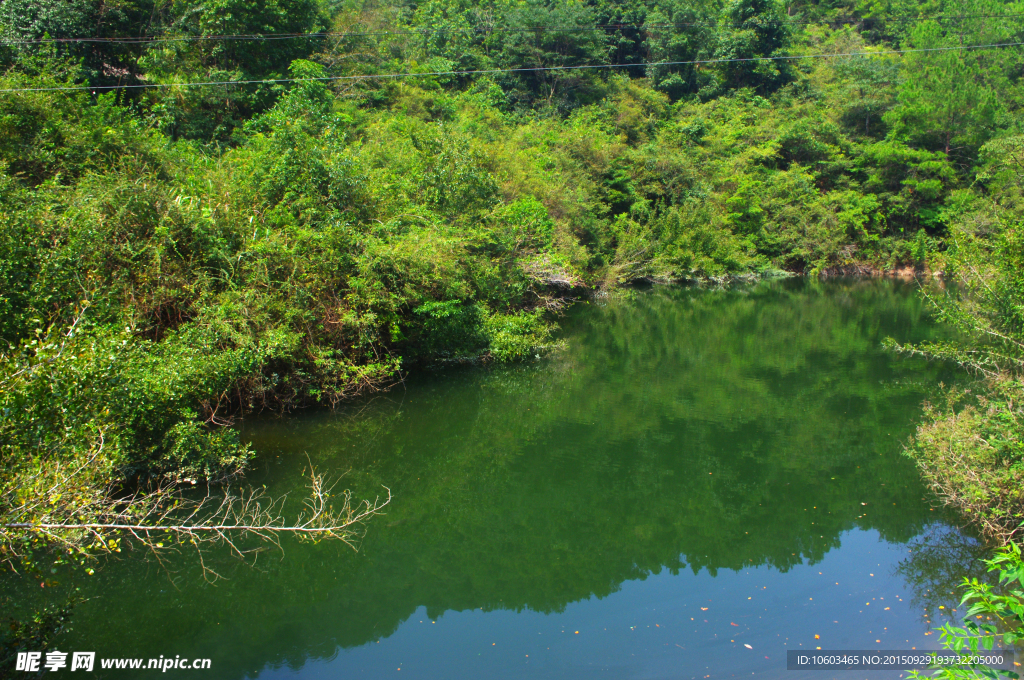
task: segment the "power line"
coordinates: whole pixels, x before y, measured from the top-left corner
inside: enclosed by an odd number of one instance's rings
[[[264,34],[235,34],[194,36],[101,38],[97,37],[54,38],[13,41],[0,40],[1,44],[10,45],[63,43],[95,43],[140,44],[176,42],[231,41],[261,41],[345,37],[408,36],[424,36],[439,33],[476,33],[480,34],[522,32],[540,32],[544,31],[559,32],[588,32],[601,30],[630,28],[641,30],[646,26],[630,24],[604,24],[587,26],[540,26],[509,28],[477,27],[467,28],[415,29],[403,31],[362,31]],[[663,24],[650,26],[655,27],[691,26],[699,24]]]
[[[155,37],[93,37],[45,38],[22,40],[0,39],[0,44],[8,46],[42,44],[104,43],[113,44],[144,44],[186,42],[232,41],[265,41],[303,39],[358,37],[423,36],[442,33],[458,34],[463,33],[483,34],[502,33],[551,32],[585,32],[632,29],[644,31],[663,28],[718,27],[714,22],[677,22],[662,24],[597,24],[589,26],[537,26],[512,28],[478,27],[431,29],[415,29],[403,31],[360,31],[338,32],[228,34],[220,35]],[[900,23],[933,20],[952,20],[998,18],[1024,18],[1024,14],[980,14],[976,15],[938,15],[919,17],[880,18],[876,17],[854,17],[829,21],[785,21],[790,25],[849,25],[867,22],[881,22]]]
[[[376,80],[415,77],[438,76],[483,75],[502,73],[519,73],[664,66],[694,65],[728,63],[778,61],[863,56],[882,56],[898,54],[942,52],[993,49],[1024,46],[1024,42],[928,48],[915,48],[899,50],[869,51],[804,55],[791,55],[768,57],[737,58],[619,64],[537,67],[426,72],[422,73],[406,72],[402,73],[314,77],[192,82],[97,86],[70,86],[0,89],[0,93],[55,91],[91,91],[127,89],[145,89],[226,85],[279,84],[289,83]]]

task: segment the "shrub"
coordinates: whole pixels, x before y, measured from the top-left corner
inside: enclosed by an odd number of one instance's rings
[[[488,341],[488,350],[490,355],[500,361],[523,360],[549,346],[552,327],[543,320],[541,310],[531,312],[523,311],[512,314],[493,313],[484,321],[483,329]]]
[[[1009,544],[986,563],[990,572],[998,572],[998,583],[994,585],[976,579],[964,579],[963,585],[965,592],[960,606],[968,604],[962,628],[949,623],[939,629],[941,646],[959,654],[976,655],[985,650],[992,650],[998,641],[1001,648],[1011,648],[1024,639],[1024,562],[1019,545]],[[938,667],[930,677],[951,680],[957,680],[982,677],[995,678],[1005,677],[1016,680],[1019,676],[1016,672],[988,668],[981,664],[968,664],[969,668],[963,667],[956,669]],[[909,673],[909,677],[919,680],[927,676],[917,671]]]
[[[1024,384],[1020,380],[1005,378],[997,381],[972,399],[965,393],[950,391],[947,403],[940,407],[926,405],[924,422],[919,427],[909,450],[925,477],[947,503],[956,507],[987,534],[1003,542],[1024,535],[1024,442],[1021,437],[1024,420]]]

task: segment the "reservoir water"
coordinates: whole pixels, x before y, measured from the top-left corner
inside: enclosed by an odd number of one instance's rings
[[[206,555],[207,566],[224,578],[206,583],[195,555],[185,552],[162,564],[135,553],[104,563],[93,577],[75,576],[85,601],[75,609],[72,629],[57,642],[61,650],[91,650],[101,657],[207,657],[210,671],[169,671],[160,677],[247,678],[786,678],[786,649],[938,649],[936,628],[959,600],[951,591],[975,555],[974,545],[936,505],[903,448],[921,414],[921,403],[959,375],[940,365],[894,355],[881,347],[886,336],[904,342],[937,338],[942,331],[926,314],[912,283],[874,280],[836,281],[781,280],[716,290],[657,287],[578,304],[559,322],[563,348],[523,365],[417,369],[391,391],[332,410],[246,419],[242,429],[258,455],[245,481],[299,497],[308,464],[343,477],[357,499],[393,491],[386,513],[370,521],[356,551],[334,543],[285,543],[245,564],[224,551]],[[153,671],[108,671],[110,678],[155,677]],[[866,677],[901,677],[902,673],[878,671]],[[803,671],[801,678],[832,677]]]

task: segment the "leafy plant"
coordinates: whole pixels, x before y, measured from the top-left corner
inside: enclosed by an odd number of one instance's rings
[[[1024,562],[1019,545],[1011,543],[987,562],[989,572],[998,572],[998,582],[994,584],[982,581],[977,578],[965,579],[962,585],[965,590],[960,606],[967,606],[962,627],[947,623],[939,629],[941,643],[944,648],[957,653],[976,655],[995,648],[997,644],[1003,649],[1021,648],[1019,643],[1024,639]],[[921,679],[927,677],[952,679],[971,678],[1019,678],[1016,671],[991,669],[982,664],[970,664],[959,668],[939,667],[929,675],[914,671],[908,677]]]

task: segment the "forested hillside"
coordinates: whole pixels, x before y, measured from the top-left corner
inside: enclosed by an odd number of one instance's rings
[[[1024,140],[1021,129],[1024,7],[994,0],[805,0],[383,1],[365,0],[2,0],[0,18],[0,515],[6,523],[102,519],[112,490],[163,480],[217,479],[243,468],[249,453],[228,424],[246,410],[324,403],[387,386],[415,363],[533,358],[548,349],[557,312],[574,296],[639,280],[667,282],[790,272],[814,275],[895,270],[975,272],[998,253],[1005,296],[994,303],[1011,327],[1019,317],[1016,293]],[[47,542],[37,533],[0,528],[0,550],[11,559]],[[88,551],[97,537],[71,531],[67,545]]]

